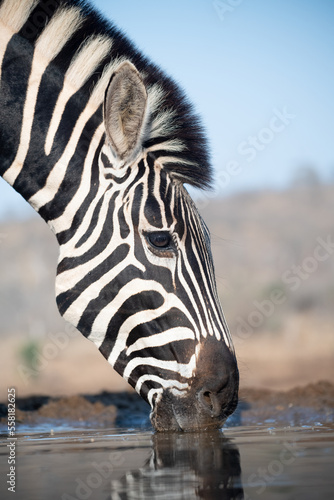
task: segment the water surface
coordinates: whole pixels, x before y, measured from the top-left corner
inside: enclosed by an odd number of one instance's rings
[[[151,429],[145,430],[127,429],[71,430],[60,427],[48,431],[21,429],[16,441],[16,494],[7,491],[6,476],[9,470],[8,460],[9,440],[4,434],[0,443],[0,472],[1,480],[0,499],[13,498],[17,500],[62,499],[107,499],[111,500],[128,499],[186,499],[282,499],[287,500],[334,499],[334,426],[317,424],[298,427],[272,427],[267,423],[261,425],[231,427],[220,431],[203,433],[156,434]]]

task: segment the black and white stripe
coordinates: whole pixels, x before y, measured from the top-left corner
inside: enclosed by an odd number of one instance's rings
[[[3,0],[0,4],[0,57],[1,69],[0,108],[0,173],[45,219],[59,240],[60,252],[56,283],[57,303],[61,314],[95,344],[120,374],[155,408],[168,392],[171,398],[185,398],[204,369],[206,345],[214,341],[223,358],[227,356],[229,388],[220,417],[231,412],[236,403],[237,369],[231,340],[217,296],[208,230],[183,185],[208,186],[211,176],[205,137],[198,120],[187,100],[176,84],[137,51],[121,32],[104,20],[84,2],[65,0]]]

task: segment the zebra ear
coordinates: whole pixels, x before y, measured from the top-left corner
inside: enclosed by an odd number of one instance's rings
[[[126,61],[120,65],[112,76],[105,94],[104,111],[104,121],[108,140],[118,159],[124,163],[131,160],[138,151],[140,147],[141,140],[144,130],[145,114],[147,106],[147,94],[146,89],[138,71],[131,63]]]

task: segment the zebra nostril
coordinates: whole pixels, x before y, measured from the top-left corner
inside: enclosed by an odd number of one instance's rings
[[[210,414],[212,418],[213,417],[217,417],[223,413],[225,407],[229,400],[231,390],[230,383],[230,376],[228,372],[224,370],[224,373],[220,373],[218,377],[211,378],[207,380],[204,386],[199,390],[198,395],[199,401],[202,408],[205,412]]]
[[[205,391],[201,394],[200,395],[200,400],[203,406],[210,410],[211,413],[213,409],[213,404],[210,391]]]
[[[211,395],[210,391],[206,391],[204,392],[203,393],[203,400],[206,404],[211,405],[211,400],[210,393]]]
[[[224,405],[225,400],[224,395],[224,390],[222,389],[216,392],[207,390],[206,387],[199,392],[199,400],[201,405],[204,410],[210,413],[211,417],[218,417],[222,413],[222,409]]]

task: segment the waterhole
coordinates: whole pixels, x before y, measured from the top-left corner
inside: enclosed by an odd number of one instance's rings
[[[171,499],[292,499],[332,499],[334,491],[334,426],[317,424],[298,427],[280,427],[261,425],[231,427],[216,432],[165,434],[157,434],[151,430],[119,429],[77,430],[60,428],[46,432],[33,431],[18,433],[15,442],[16,461],[15,465],[15,495],[8,491],[9,453],[11,439],[4,436],[1,441],[1,499],[12,498],[28,500],[47,499]]]

